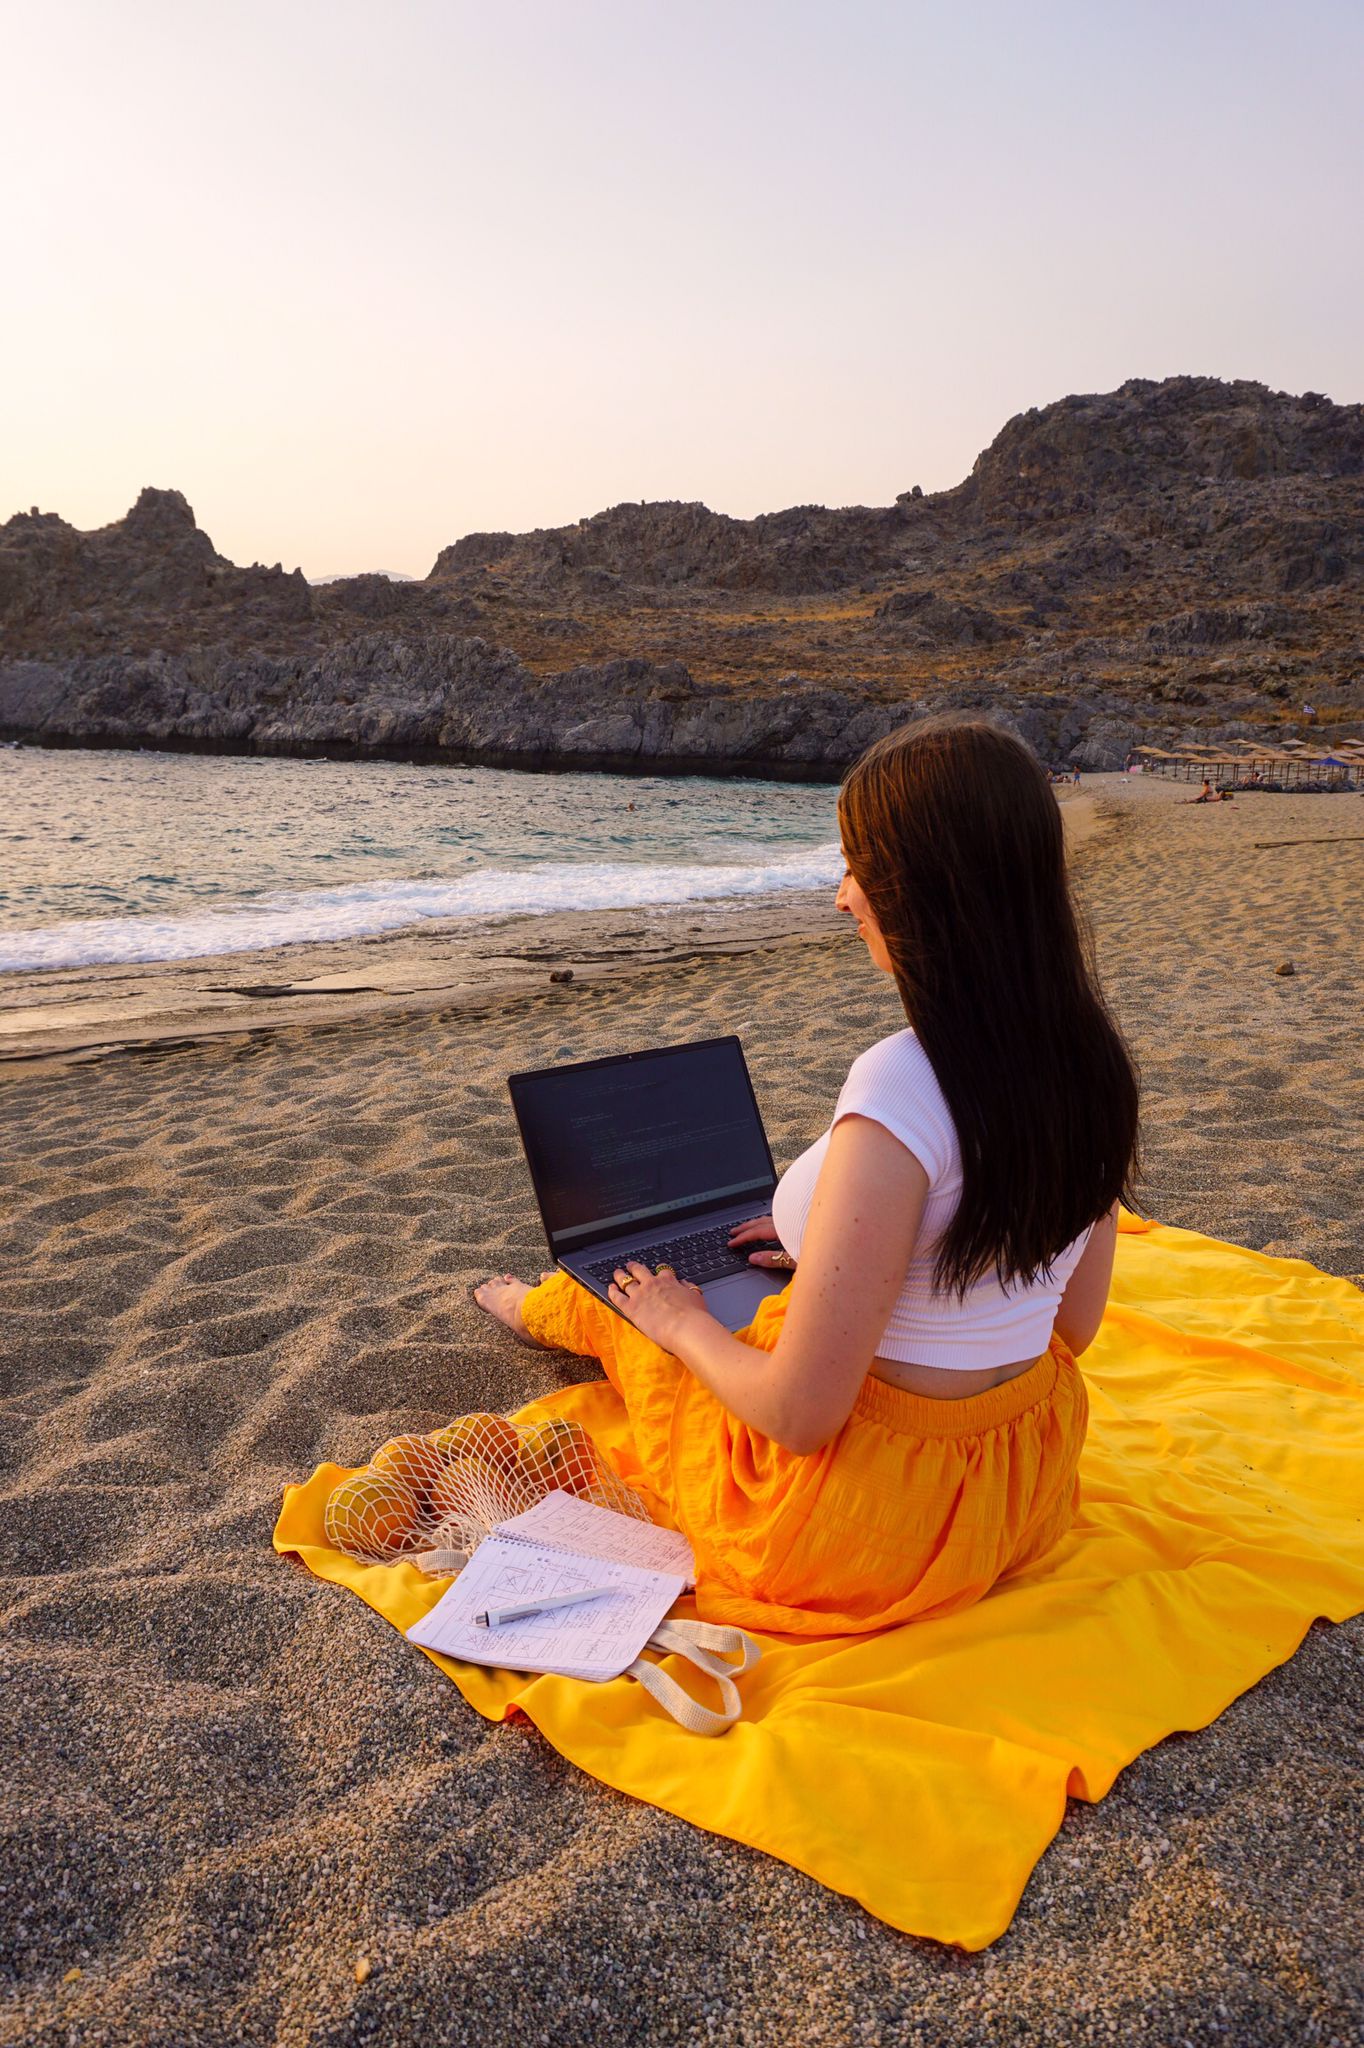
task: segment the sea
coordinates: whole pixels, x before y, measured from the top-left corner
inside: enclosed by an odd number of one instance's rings
[[[544,773],[385,763],[2,747],[0,751],[0,973],[191,958],[403,930],[438,921],[763,896],[834,886],[841,872],[833,788],[756,780]]]

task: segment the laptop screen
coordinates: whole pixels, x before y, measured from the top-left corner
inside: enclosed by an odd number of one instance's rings
[[[565,1238],[599,1236],[689,1208],[740,1200],[749,1193],[766,1202],[776,1177],[739,1041],[728,1038],[512,1076],[509,1085],[547,1234],[562,1249]]]

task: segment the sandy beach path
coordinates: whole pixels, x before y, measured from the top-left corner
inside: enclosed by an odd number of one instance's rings
[[[855,1052],[900,1022],[893,994],[848,936],[811,936],[716,958],[678,958],[617,978],[472,995],[461,1005],[142,1048],[63,1072],[21,1069],[4,1090],[3,1377],[0,1381],[0,1694],[8,1783],[0,1845],[0,2044],[28,2048],[254,2043],[812,2043],[1351,2043],[1364,2011],[1358,1863],[1364,1626],[1314,1627],[1298,1656],[1199,1735],[1173,1739],[1137,1762],[1099,1808],[1073,1807],[1002,1942],[971,1959],[905,1938],[778,1864],[600,1789],[524,1727],[489,1727],[374,1614],[270,1554],[279,1491],[323,1457],[359,1461],[385,1436],[477,1407],[510,1408],[554,1382],[555,1364],[503,1342],[467,1301],[467,1283],[496,1265],[534,1272],[543,1252],[502,1081],[510,1068],[740,1030],[780,1163],[818,1133]],[[1200,811],[1153,787],[1101,795],[1076,860],[1108,983],[1145,1073],[1148,1205],[1163,1219],[1364,1273],[1364,1080],[1358,1055],[1364,803],[1268,797]]]

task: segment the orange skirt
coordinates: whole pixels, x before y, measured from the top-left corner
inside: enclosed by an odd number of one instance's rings
[[[631,1425],[631,1453],[616,1460],[621,1477],[644,1495],[659,1516],[687,1534],[697,1561],[697,1608],[703,1618],[798,1635],[855,1634],[963,1608],[978,1599],[1001,1577],[1036,1562],[1070,1526],[1078,1500],[1077,1468],[1089,1416],[1084,1383],[1073,1358],[1057,1337],[1031,1368],[1000,1387],[960,1400],[927,1399],[868,1376],[840,1433],[812,1456],[794,1454],[735,1418],[685,1367],[565,1274],[557,1273],[526,1296],[521,1311],[529,1332],[542,1344],[598,1360],[623,1400]],[[780,1333],[790,1289],[766,1299],[739,1341],[771,1351]]]

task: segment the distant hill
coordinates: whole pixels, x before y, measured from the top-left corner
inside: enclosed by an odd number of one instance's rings
[[[315,576],[308,579],[311,586],[318,587],[348,580],[348,576],[341,574],[330,574],[321,576]],[[380,570],[366,573],[378,575],[392,582],[406,583],[419,580],[405,573]]]
[[[18,513],[0,529],[0,732],[53,740],[401,753],[513,761],[764,767],[780,773],[832,773],[874,732],[932,705],[993,706],[1052,757],[1112,763],[1135,741],[1184,733],[1290,736],[1307,698],[1341,735],[1364,732],[1364,407],[1208,378],[1179,377],[1061,401],[1011,419],[955,489],[926,495],[911,486],[886,508],[804,506],[741,521],[694,503],[622,504],[561,529],[467,535],[441,551],[426,579],[375,574],[318,580],[220,557],[179,492],[147,489],[123,521],[83,534],[52,514]]]

